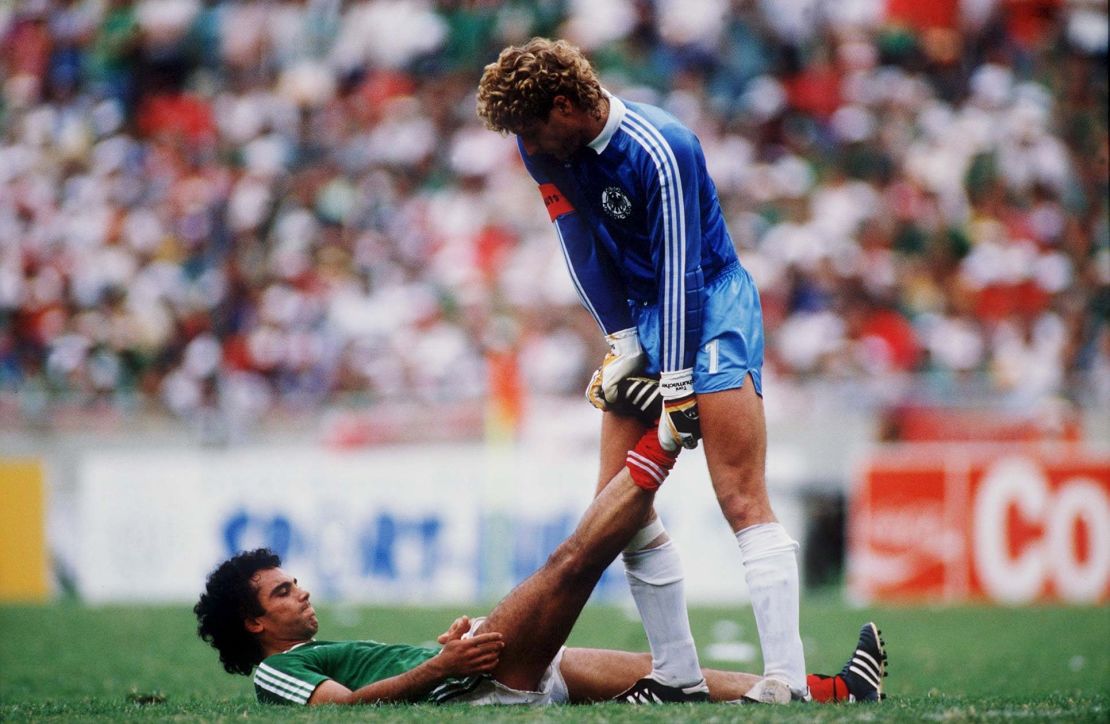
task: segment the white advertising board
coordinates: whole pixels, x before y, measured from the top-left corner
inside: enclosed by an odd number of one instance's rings
[[[489,449],[480,446],[424,445],[345,453],[312,448],[277,448],[104,452],[92,453],[80,463],[76,506],[75,577],[79,594],[87,601],[194,601],[213,566],[236,551],[268,545],[281,555],[287,569],[305,583],[318,599],[391,603],[437,603],[493,600],[537,568],[573,528],[592,497],[596,457],[547,450]],[[689,599],[694,602],[736,602],[746,597],[737,545],[716,505],[700,451],[687,452],[657,498],[657,507],[684,557]],[[624,600],[628,592],[620,562],[609,568],[594,594],[598,600]],[[775,501],[778,515],[796,537],[801,537],[800,518],[789,499]]]

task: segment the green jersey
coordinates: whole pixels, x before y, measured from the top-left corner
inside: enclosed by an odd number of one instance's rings
[[[263,703],[306,704],[317,686],[324,681],[331,679],[353,691],[368,684],[398,675],[412,669],[436,655],[438,650],[402,644],[387,644],[371,641],[346,641],[340,642],[310,641],[296,646],[284,652],[267,657],[256,668],[253,679],[258,700]]]

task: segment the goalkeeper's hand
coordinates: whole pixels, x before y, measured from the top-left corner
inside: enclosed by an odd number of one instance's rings
[[[658,381],[652,378],[634,375],[625,378],[617,383],[615,398],[608,403],[608,410],[619,415],[637,418],[647,428],[656,426],[662,411],[662,398],[660,394]]]
[[[660,381],[660,390],[663,400],[663,408],[658,427],[658,436],[660,444],[665,450],[672,452],[681,447],[692,449],[696,447],[701,436],[696,397],[693,390],[692,367],[679,371],[662,373]]]
[[[617,399],[617,384],[623,379],[640,370],[646,361],[636,328],[629,328],[605,336],[609,349],[601,365],[594,373],[586,391],[586,398],[595,407],[601,410],[609,410],[609,404]]]

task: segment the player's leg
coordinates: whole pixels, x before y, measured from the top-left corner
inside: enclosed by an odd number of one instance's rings
[[[569,647],[564,651],[560,664],[560,672],[565,682],[571,703],[585,703],[607,701],[623,691],[639,679],[649,674],[652,668],[652,654],[585,648]]]
[[[579,648],[566,648],[561,660],[560,669],[572,703],[598,702],[612,699],[637,681],[647,676],[652,671],[652,659],[651,654],[599,649]],[[702,676],[708,682],[710,701],[734,701],[739,699],[762,678],[755,674],[708,669],[702,669]]]
[[[564,651],[559,668],[571,703],[582,703],[606,701],[649,672],[652,665],[650,654],[612,650],[570,647]],[[856,647],[837,676],[810,674],[806,677],[813,694],[813,701],[823,703],[878,702],[885,698],[883,687],[888,657],[881,633],[875,623],[869,622],[861,627]],[[743,701],[764,678],[755,674],[706,668],[701,671],[709,687],[710,701],[719,702]]]
[[[539,570],[515,588],[492,610],[481,631],[501,631],[505,637],[505,647],[493,677],[513,689],[534,690],[561,646],[605,569],[629,542],[649,513],[654,497],[653,491],[644,488],[644,465],[651,469],[657,488],[675,460],[661,450],[651,433],[644,435],[629,455],[630,465],[634,454],[641,460],[635,479],[628,466],[621,469],[610,483],[596,496],[575,530],[557,549]]]
[[[762,399],[756,392],[753,378],[749,376],[742,387],[697,395],[705,454],[714,489],[723,513],[737,537],[756,621],[765,665],[765,676],[785,682],[796,695],[804,694],[806,687],[804,656],[799,627],[799,580],[796,555],[797,544],[774,518],[765,483],[766,430]]]
[[[627,451],[632,449],[642,436],[645,430],[643,423],[636,417],[621,415],[611,412],[603,412],[602,417],[600,444],[600,461],[596,492],[600,492],[617,474],[625,465]]]
[[[701,673],[695,644],[690,628],[686,605],[683,565],[678,551],[653,508],[643,525],[623,552],[622,557],[631,592],[642,620],[652,654],[651,678],[663,684],[680,690],[694,688],[700,693]],[[645,428],[639,419],[605,412],[602,422],[600,472],[598,490],[602,490],[624,464],[626,453],[644,433]]]
[[[762,398],[763,330],[759,295],[749,274],[740,267],[709,284],[703,314],[703,345],[698,351],[694,379],[705,454],[713,486],[723,513],[737,537],[758,630],[767,676],[800,694],[805,692],[805,665],[799,630],[799,587],[796,556],[797,544],[776,520],[766,491],[765,468],[767,437]]]
[[[702,430],[705,455],[715,493],[724,516],[736,530],[753,525],[776,521],[766,488],[765,472],[767,438],[763,404],[749,375],[742,387],[697,395],[698,409]]]

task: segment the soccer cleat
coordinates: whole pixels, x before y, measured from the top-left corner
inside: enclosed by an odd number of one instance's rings
[[[887,696],[883,691],[883,679],[887,673],[886,669],[888,657],[881,634],[874,622],[868,622],[861,627],[856,649],[839,674],[846,684],[849,692],[849,701],[864,702],[879,702]]]
[[[764,677],[751,687],[747,693],[733,703],[748,704],[786,704],[796,701],[801,702],[808,701],[807,697],[792,690],[786,682],[770,677]]]
[[[650,704],[707,702],[709,699],[709,689],[704,679],[696,684],[688,687],[668,686],[648,676],[640,679],[623,692],[612,699],[617,702],[637,705]]]

